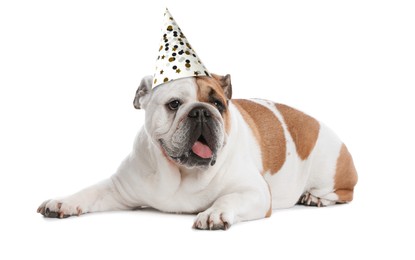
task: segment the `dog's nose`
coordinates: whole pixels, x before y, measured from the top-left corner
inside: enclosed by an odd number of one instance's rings
[[[200,121],[204,121],[212,115],[206,107],[195,107],[188,113],[188,117],[191,118],[199,119]]]

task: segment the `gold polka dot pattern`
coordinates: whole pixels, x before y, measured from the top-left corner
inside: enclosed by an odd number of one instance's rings
[[[156,63],[156,69],[153,80],[153,88],[164,83],[181,78],[197,76],[211,76],[190,44],[184,35],[177,23],[173,18],[167,8],[164,15],[164,21],[162,29],[162,37],[159,49],[159,54]]]

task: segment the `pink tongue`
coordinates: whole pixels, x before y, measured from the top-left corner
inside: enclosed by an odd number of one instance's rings
[[[211,158],[212,156],[212,152],[210,148],[206,145],[198,141],[196,141],[194,145],[192,147],[192,151],[197,155],[202,158]]]

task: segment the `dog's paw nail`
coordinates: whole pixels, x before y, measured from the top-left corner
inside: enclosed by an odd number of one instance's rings
[[[213,221],[209,221],[209,230],[212,230],[214,227],[214,222]]]
[[[228,222],[224,222],[223,229],[225,230],[229,229],[230,226]]]
[[[203,224],[199,221],[195,221],[193,225],[193,228],[196,229],[200,229],[202,225]]]

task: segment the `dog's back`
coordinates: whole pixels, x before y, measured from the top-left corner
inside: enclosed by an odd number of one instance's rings
[[[313,118],[293,108],[283,105],[264,100],[249,100],[235,99],[230,102],[236,107],[257,143],[259,149],[254,149],[250,152],[260,151],[262,160],[257,164],[263,166],[260,170],[270,187],[272,195],[274,209],[291,207],[297,203],[306,205],[325,206],[340,203],[350,202],[353,198],[353,189],[357,182],[357,175],[352,158],[346,147],[334,133],[327,127]]]

